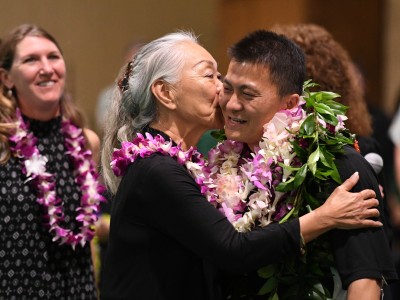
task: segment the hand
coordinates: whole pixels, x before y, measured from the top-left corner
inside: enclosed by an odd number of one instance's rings
[[[379,227],[383,225],[381,222],[370,219],[371,218],[379,216],[379,210],[376,208],[379,204],[374,191],[367,189],[360,192],[354,193],[349,192],[359,180],[359,174],[356,172],[333,192],[323,205],[314,211],[318,215],[320,220],[325,223],[327,229],[337,228],[340,229],[351,229],[369,227]]]
[[[96,224],[96,234],[98,237],[100,241],[104,241],[104,242],[108,241],[109,232],[110,226],[110,216],[107,214],[102,214]]]

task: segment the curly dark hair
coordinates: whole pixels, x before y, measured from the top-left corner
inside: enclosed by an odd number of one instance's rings
[[[295,24],[291,25],[275,25],[272,30],[278,33],[286,36],[303,49],[306,57],[306,68],[307,78],[320,85],[318,89],[335,92],[342,96],[336,100],[349,107],[347,114],[348,118],[346,124],[349,130],[354,133],[361,136],[370,136],[372,133],[372,119],[368,109],[365,97],[364,81],[362,75],[343,46],[337,42],[327,30],[320,26],[313,24]]]

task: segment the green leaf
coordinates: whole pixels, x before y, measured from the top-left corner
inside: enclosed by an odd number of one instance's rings
[[[331,114],[318,114],[320,115],[318,116],[326,122],[333,125],[334,126],[336,126],[339,122],[338,123],[338,119],[335,115]]]
[[[294,188],[293,190],[297,189],[304,181],[306,179],[307,169],[308,171],[307,164],[304,164],[295,175],[293,184]]]
[[[293,172],[297,172],[300,168],[301,167],[293,167],[285,164],[281,162],[278,162],[279,166],[280,166],[285,169]]]
[[[321,200],[318,199],[311,194],[306,191],[304,192],[303,193],[303,197],[306,203],[308,203],[309,206],[311,206],[311,208],[315,208],[321,205]]]
[[[316,103],[315,106],[315,110],[320,113],[323,114],[330,115],[334,116],[334,112],[330,109],[331,108],[323,103]]]
[[[281,192],[293,191],[295,190],[303,183],[306,178],[307,168],[307,164],[302,165],[302,167],[300,168],[288,166],[287,165],[279,164],[283,167],[289,170],[292,170],[295,174],[295,176],[293,176],[288,180],[284,182],[279,183],[275,190]]]
[[[279,297],[277,293],[275,293],[269,297],[269,300],[279,300]]]
[[[218,141],[218,142],[222,142],[222,141],[226,140],[226,137],[224,129],[220,129],[222,130],[214,130],[210,132],[210,135]]]
[[[314,82],[312,82],[312,79],[310,79],[306,80],[303,84],[303,90],[307,90],[311,87],[319,86],[320,85]]]
[[[334,164],[333,160],[334,156],[330,153],[327,151],[325,147],[320,147],[320,161],[326,166],[330,168],[332,168],[333,163]]]
[[[342,183],[342,181],[340,177],[340,175],[337,169],[336,165],[334,165],[334,167],[332,171],[331,178],[336,182],[340,184]]]
[[[317,149],[310,155],[308,160],[307,163],[308,166],[313,175],[315,175],[316,172],[317,162],[319,159],[319,147],[317,147]]]
[[[340,97],[340,95],[336,93],[332,92],[324,91],[319,91],[317,92],[313,92],[309,93],[310,97],[314,98],[319,102],[321,102],[334,99]]]
[[[325,171],[320,171],[316,172],[315,177],[315,178],[321,180],[319,181],[323,181],[327,180],[332,177],[332,175],[334,172],[334,170],[330,169]]]
[[[307,117],[303,122],[300,129],[300,132],[304,132],[302,133],[310,137],[315,131],[315,127],[316,128],[314,119],[312,115],[311,115]]]
[[[276,265],[272,264],[258,269],[257,272],[258,276],[264,279],[266,279],[273,276],[276,272]]]
[[[279,224],[281,224],[285,222],[293,215],[296,217],[297,215],[295,214],[295,210],[293,207],[279,222]]]
[[[277,288],[277,282],[278,284],[276,277],[272,277],[268,279],[260,289],[257,294],[258,295],[265,295],[268,293],[272,292],[273,290]]]
[[[306,161],[308,154],[306,150],[299,146],[298,142],[296,139],[295,141],[291,143],[294,151],[301,161]]]
[[[349,107],[342,104],[338,102],[331,100],[329,100],[324,103],[327,105],[334,111],[335,115],[345,115],[345,114]]]
[[[275,190],[279,192],[285,192],[294,190],[294,183],[295,177],[291,177],[290,179],[285,182],[283,182],[279,183]]]

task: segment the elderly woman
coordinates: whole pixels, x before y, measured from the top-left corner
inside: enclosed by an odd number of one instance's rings
[[[145,45],[128,65],[119,83],[120,93],[116,92],[105,133],[104,147],[102,157],[105,181],[112,192],[116,194],[112,209],[109,248],[104,269],[104,285],[100,295],[104,299],[221,299],[217,275],[218,268],[236,271],[252,270],[292,255],[300,255],[304,243],[333,228],[350,228],[370,226],[381,226],[380,222],[365,219],[378,214],[377,210],[369,207],[376,205],[375,193],[369,190],[355,194],[347,192],[357,182],[357,174],[348,180],[331,195],[323,206],[300,218],[280,225],[275,224],[244,233],[237,232],[228,220],[205,199],[201,192],[201,180],[195,181],[191,175],[201,172],[203,163],[198,153],[192,148],[206,130],[223,126],[218,101],[222,87],[216,61],[197,41],[191,33],[179,32],[166,35]]]

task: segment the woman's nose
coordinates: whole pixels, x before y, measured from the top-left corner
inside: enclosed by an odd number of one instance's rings
[[[53,67],[50,61],[46,58],[45,58],[41,60],[41,68],[40,72],[43,74],[48,74],[53,72]]]
[[[217,77],[216,83],[217,89],[217,93],[220,94],[223,88],[223,85],[220,79],[218,78]]]

